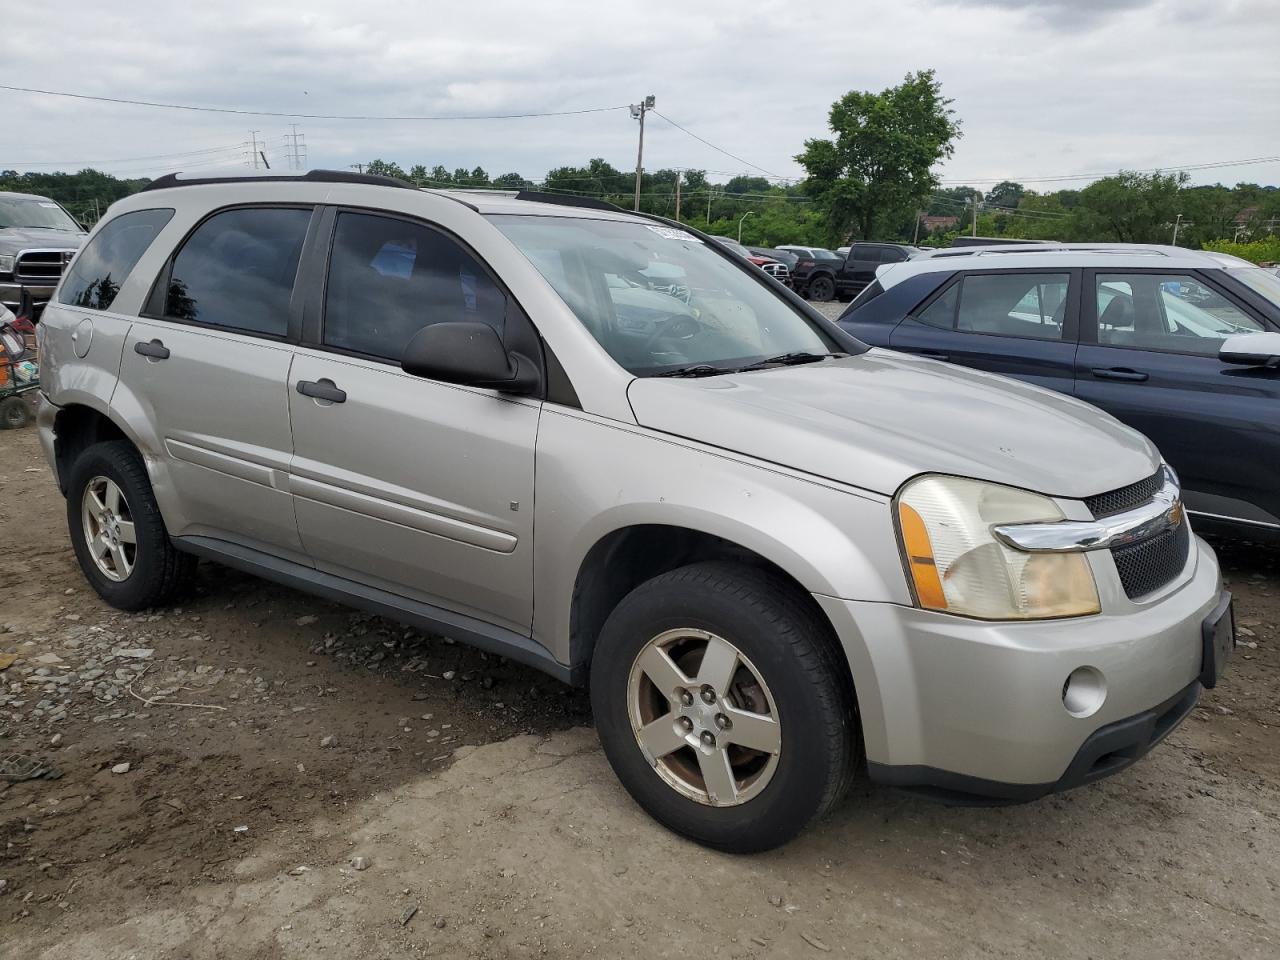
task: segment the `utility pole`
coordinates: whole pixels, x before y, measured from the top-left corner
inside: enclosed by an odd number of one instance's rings
[[[251,141],[252,139],[251,154],[252,164],[255,170],[259,168],[259,151],[256,136],[259,130],[251,130]]]
[[[979,195],[976,191],[972,197],[973,209],[973,215],[971,236],[977,238],[977,223],[979,207]]]
[[[647,95],[639,105],[631,104],[630,109],[633,119],[639,119],[639,136],[635,183],[635,189],[634,210],[639,213],[643,163],[644,129],[645,115],[648,110],[654,109],[656,101],[654,95]]]
[[[919,230],[923,214],[918,211],[915,221],[915,227],[913,235],[913,246],[918,244]]]
[[[358,163],[349,165],[351,169],[355,170],[359,173],[363,174],[364,170],[365,164],[361,163]]]
[[[291,124],[292,132],[289,136],[292,141],[292,149],[290,161],[290,165],[292,169],[300,170],[304,169],[302,154],[304,146],[300,146],[300,138],[304,139],[305,135],[298,134],[297,124]]]
[[[1182,219],[1182,213],[1177,214],[1175,223],[1173,228],[1172,245],[1177,246],[1177,239]]]
[[[707,211],[706,218],[707,228],[710,229],[711,215],[711,206],[713,194],[713,190],[708,184],[707,191]]]
[[[675,219],[680,222],[681,184],[682,172],[677,169],[677,177],[675,185]]]

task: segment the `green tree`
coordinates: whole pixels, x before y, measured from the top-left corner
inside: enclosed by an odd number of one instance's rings
[[[380,159],[375,159],[366,165],[365,172],[369,174],[399,178],[400,179],[407,179],[405,172],[397,163],[384,161]]]
[[[1173,224],[1179,212],[1180,192],[1189,179],[1188,173],[1166,174],[1144,174],[1122,171],[1118,176],[1103,178],[1080,191],[1080,204],[1076,212],[1078,228],[1090,235],[1089,239],[1141,243],[1170,243]]]
[[[520,174],[516,172],[511,172],[500,175],[492,179],[492,187],[500,189],[525,189],[529,186],[529,182]]]
[[[862,239],[874,239],[882,226],[921,206],[938,183],[930,170],[937,162],[951,156],[961,127],[932,70],[908,74],[901,85],[878,92],[852,91],[833,104],[828,120],[835,139],[809,139],[796,159],[808,174],[803,186],[827,217],[827,238],[833,242],[853,234]]]
[[[438,164],[431,169],[429,178],[434,186],[447,186],[453,184],[453,176],[445,166]]]
[[[1004,181],[989,189],[983,201],[989,206],[1011,209],[1016,208],[1019,204],[1025,192],[1023,185],[1009,181]]]

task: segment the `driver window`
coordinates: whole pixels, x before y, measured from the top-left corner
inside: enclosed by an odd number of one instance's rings
[[[322,339],[325,345],[398,362],[407,344],[424,326],[439,322],[483,321],[504,335],[506,297],[475,258],[447,235],[420,224],[396,218],[344,212],[338,216],[329,268]]]
[[[1096,278],[1098,321],[1098,343],[1108,345],[1215,357],[1226,338],[1237,334],[1259,332],[1263,326],[1222,295],[1192,276],[1177,274],[1099,274]]]

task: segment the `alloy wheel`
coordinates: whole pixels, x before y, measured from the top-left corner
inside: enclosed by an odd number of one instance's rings
[[[137,558],[137,541],[132,515],[127,501],[116,482],[100,474],[92,478],[84,488],[81,511],[83,532],[91,556],[99,572],[112,581],[119,582],[126,580],[132,574]]]
[[[781,747],[781,729],[772,694],[759,671],[731,642],[713,633],[692,627],[666,631],[647,642],[633,663],[628,680],[628,713],[636,740],[647,761],[667,784],[685,797],[710,806],[734,806],[751,800],[767,786],[776,771]]]

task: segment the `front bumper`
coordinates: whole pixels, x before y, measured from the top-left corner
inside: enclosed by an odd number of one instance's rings
[[[1127,766],[1171,730],[1195,704],[1204,657],[1203,623],[1216,608],[1222,590],[1219,568],[1212,550],[1199,539],[1181,581],[1149,603],[1105,602],[1103,614],[1078,619],[1026,622],[984,622],[893,604],[816,598],[838,630],[854,676],[870,774],[883,782],[950,796],[975,795],[1019,801],[1100,778]],[[1104,678],[1106,697],[1090,716],[1072,715],[1063,703],[1064,684],[1073,671],[1090,666]]]
[[[52,297],[56,287],[56,281],[50,285],[43,285],[21,284],[14,282],[0,282],[0,303],[17,314],[21,302],[23,291],[29,293],[37,311],[41,311],[43,307]]]

